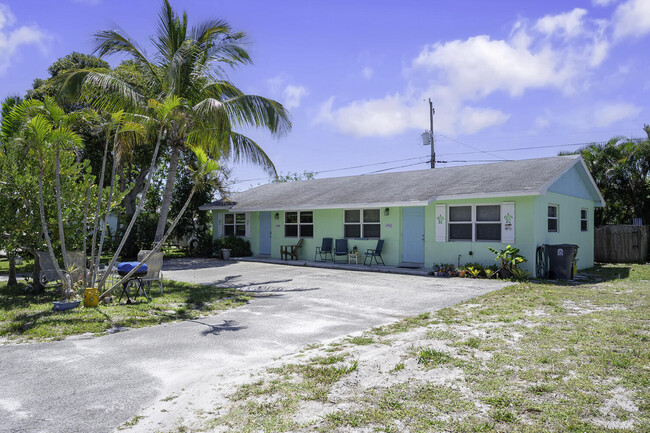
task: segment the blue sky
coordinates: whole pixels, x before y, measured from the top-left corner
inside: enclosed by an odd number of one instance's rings
[[[650,0],[532,1],[437,0],[427,1],[327,1],[171,0],[176,11],[186,10],[191,23],[211,16],[227,20],[235,29],[247,32],[254,64],[228,73],[232,81],[244,91],[277,99],[291,110],[294,127],[292,133],[278,141],[265,132],[245,131],[263,146],[281,173],[311,171],[322,177],[362,174],[383,170],[407,170],[428,168],[429,148],[422,146],[420,135],[429,125],[427,98],[433,99],[437,159],[450,162],[439,167],[484,161],[548,156],[578,148],[578,143],[605,141],[616,135],[641,137],[643,124],[650,123],[650,55]],[[48,65],[73,51],[91,52],[91,34],[118,25],[144,46],[154,31],[161,2],[145,0],[60,0],[56,1],[0,0],[0,97],[24,93],[35,77],[46,78]],[[246,165],[233,166],[236,190],[268,181],[262,170]],[[115,66],[120,58],[107,58]]]

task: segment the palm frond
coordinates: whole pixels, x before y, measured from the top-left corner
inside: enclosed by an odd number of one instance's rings
[[[231,132],[231,146],[228,158],[235,162],[239,162],[244,161],[252,163],[261,167],[271,176],[277,176],[276,168],[270,158],[258,144],[253,140],[241,134],[235,132]]]
[[[280,136],[284,135],[290,131],[292,126],[289,113],[281,104],[273,100],[254,95],[243,95],[226,100],[224,104],[231,120],[236,125],[267,129],[275,135]]]

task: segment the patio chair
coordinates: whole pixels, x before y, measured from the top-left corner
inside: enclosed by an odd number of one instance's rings
[[[296,245],[281,245],[281,259],[286,260],[289,258],[297,260],[298,258],[299,250],[302,246],[303,242],[303,238],[300,238]]]
[[[333,262],[332,250],[333,238],[322,238],[322,244],[320,247],[316,247],[315,256],[314,261],[326,262],[328,253]],[[319,255],[321,260],[316,260]]]
[[[36,253],[38,256],[40,271],[40,282],[43,287],[59,287],[63,284],[60,277],[56,270],[56,267],[49,254],[49,252],[45,251],[37,251]],[[67,279],[68,274],[65,270],[62,270]]]
[[[369,256],[370,257],[370,261],[367,266],[371,266],[373,258],[378,265],[381,259],[381,264],[385,266],[385,264],[381,255],[383,247],[384,240],[378,240],[377,245],[375,249],[367,249],[364,259],[364,266]]]
[[[86,278],[88,271],[86,267],[86,259],[85,255],[83,251],[69,251],[68,254],[70,269],[66,269],[70,275],[73,286],[77,283],[81,282],[84,289],[86,285]]]
[[[333,261],[336,262],[336,257],[344,255],[346,259],[346,261],[349,253],[348,248],[348,240],[346,239],[336,239],[335,244],[335,249],[334,254]]]
[[[161,296],[163,293],[163,275],[162,271],[163,259],[163,252],[158,251],[153,254],[144,262],[147,266],[147,274],[140,278],[145,282],[150,289],[152,285],[152,282],[157,281],[159,284]],[[143,260],[152,250],[141,250],[137,255],[138,262],[143,262]]]

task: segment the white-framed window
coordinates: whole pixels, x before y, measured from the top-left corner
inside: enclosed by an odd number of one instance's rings
[[[362,238],[379,239],[381,236],[380,209],[363,209],[359,210],[344,210],[344,238]]]
[[[473,237],[472,210],[472,206],[449,206],[449,241],[472,241]]]
[[[313,237],[313,211],[293,211],[291,212],[285,212],[285,237],[295,237],[308,238]]]
[[[582,232],[587,232],[588,230],[588,210],[583,208],[580,212],[581,217],[580,218],[580,228]]]
[[[491,204],[487,205],[475,205],[449,206],[448,229],[450,241],[484,241],[501,242],[501,235],[502,231],[501,220],[501,206],[498,204]]]
[[[239,236],[244,237],[246,234],[246,213],[226,213],[224,216],[224,236]]]
[[[558,210],[559,210],[557,205],[548,205],[547,220],[548,232],[559,232],[559,214]]]

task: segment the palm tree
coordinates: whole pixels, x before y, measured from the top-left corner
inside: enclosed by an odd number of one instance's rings
[[[219,183],[218,175],[219,167],[218,163],[214,160],[210,159],[204,151],[198,147],[189,147],[196,160],[197,169],[188,168],[192,173],[193,186],[182,208],[171,224],[167,231],[154,245],[152,249],[142,260],[139,265],[134,268],[111,287],[99,296],[103,297],[117,287],[130,278],[154,253],[158,251],[173,231],[176,226],[189,205],[194,194],[209,185],[214,186]]]
[[[130,56],[140,65],[158,101],[164,101],[173,96],[179,100],[179,108],[163,133],[170,150],[169,164],[155,241],[159,241],[165,231],[180,154],[191,147],[199,147],[211,158],[230,158],[234,161],[245,160],[261,166],[271,174],[276,175],[275,167],[268,156],[255,141],[235,131],[236,127],[251,127],[267,129],[275,136],[281,136],[291,129],[290,115],[280,103],[260,96],[245,94],[225,79],[225,68],[251,63],[250,56],[244,48],[245,33],[233,31],[225,21],[212,19],[204,21],[189,30],[186,12],[180,16],[174,11],[167,0],[163,0],[157,32],[153,40],[156,52],[152,59],[125,32],[112,30],[95,33],[96,51],[100,56],[118,54]],[[97,71],[85,70],[68,74],[64,87],[68,92],[87,88],[100,89],[99,103],[106,107],[123,107],[131,109],[143,106],[147,98],[119,78]]]

